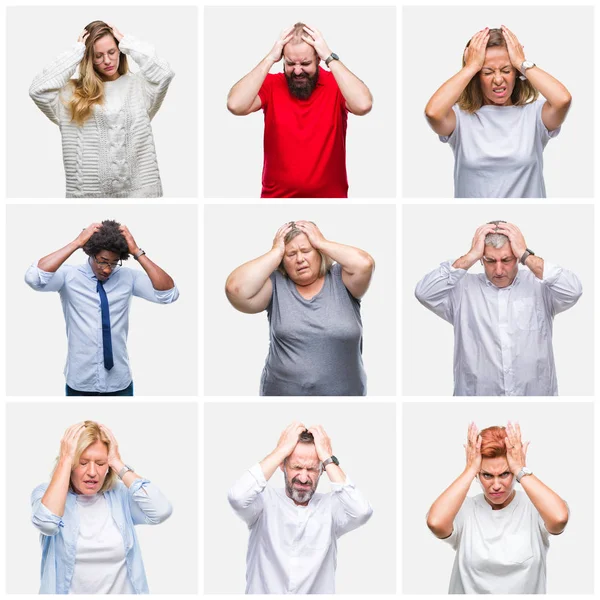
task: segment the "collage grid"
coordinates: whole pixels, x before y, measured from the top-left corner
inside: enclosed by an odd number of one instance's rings
[[[36,533],[30,523],[30,491],[50,473],[64,428],[92,414],[124,434],[119,444],[131,465],[155,466],[176,510],[166,527],[137,529],[152,594],[233,597],[244,592],[247,531],[226,502],[227,491],[245,467],[271,450],[284,426],[294,419],[323,424],[349,471],[376,510],[371,523],[340,540],[335,589],[340,596],[439,597],[446,594],[455,553],[432,537],[423,521],[432,501],[458,472],[465,429],[473,419],[481,426],[518,419],[532,445],[530,455],[550,487],[564,492],[572,514],[566,540],[553,540],[548,558],[548,593],[597,595],[597,472],[596,358],[598,290],[597,150],[598,44],[592,43],[600,26],[600,12],[592,0],[571,7],[555,0],[533,0],[523,7],[461,2],[462,23],[455,2],[381,2],[374,8],[352,0],[293,10],[298,4],[234,2],[225,6],[186,0],[171,8],[156,0],[130,0],[126,6],[93,9],[74,2],[32,4],[16,1],[1,4],[0,29],[6,32],[6,77],[0,77],[0,184],[3,207],[0,220],[5,242],[5,277],[0,278],[1,350],[0,464],[5,466],[0,488],[0,597],[37,596],[40,552]],[[525,403],[463,397],[452,401],[451,328],[416,302],[413,286],[430,268],[467,249],[473,230],[489,218],[519,223],[527,238],[576,271],[585,285],[578,309],[556,317],[554,347],[561,397],[528,397]],[[364,247],[376,257],[377,270],[362,312],[369,391],[366,399],[342,396],[315,401],[258,398],[258,378],[269,344],[265,318],[237,313],[225,302],[225,278],[240,261],[266,251],[277,228],[290,217],[315,221],[327,236]],[[430,94],[457,65],[455,47],[480,22],[508,13],[530,37],[526,43],[540,54],[548,49],[547,65],[559,64],[578,91],[562,137],[548,145],[544,169],[549,199],[485,201],[452,198],[451,164],[447,145],[434,146],[421,110]],[[137,24],[171,65],[179,64],[172,88],[152,125],[165,193],[163,198],[140,199],[66,198],[57,134],[25,94],[33,74],[63,49],[73,27],[99,12]],[[258,199],[263,117],[234,118],[224,110],[227,89],[267,50],[272,36],[297,12],[307,14],[370,86],[375,99],[372,115],[349,118],[347,159],[351,190],[348,199]],[[129,224],[143,249],[176,278],[181,297],[173,308],[134,300],[128,346],[136,374],[136,398],[87,402],[63,397],[62,365],[67,348],[59,299],[32,294],[22,278],[31,262],[98,215]],[[554,35],[544,23],[562,22],[563,36],[589,60],[580,60],[547,42]],[[284,487],[284,475],[277,471],[274,487]],[[322,480],[318,491],[330,492],[331,484]],[[47,23],[57,24],[49,36]]]

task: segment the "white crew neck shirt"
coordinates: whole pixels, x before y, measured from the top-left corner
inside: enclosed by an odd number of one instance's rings
[[[466,498],[454,521],[452,534],[444,540],[456,550],[456,554],[449,587],[449,594],[546,594],[546,560],[550,536],[539,513],[524,492],[517,491],[511,503],[503,509],[495,510],[487,503],[483,494]]]
[[[522,106],[506,106],[484,105],[472,115],[462,110],[456,105],[452,106],[456,116],[456,128],[450,136],[439,136],[441,141],[450,145],[455,155],[454,176],[454,196],[458,198],[546,198],[546,192],[543,175],[543,151],[548,141],[559,134],[560,127],[550,132],[543,123],[541,114],[545,99],[538,100]]]
[[[77,495],[77,507],[79,518],[79,531],[76,547],[76,555],[73,576],[69,590],[69,594],[135,594],[128,577],[123,538],[114,521],[104,494],[96,494],[91,496]]]

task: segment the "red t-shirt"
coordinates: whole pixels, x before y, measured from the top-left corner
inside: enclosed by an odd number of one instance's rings
[[[347,198],[348,186],[345,160],[346,148],[347,110],[345,101],[332,74],[319,67],[319,80],[308,100],[300,100],[291,95],[284,74],[268,74],[259,92],[265,121],[264,142],[264,159],[261,197],[304,197]]]

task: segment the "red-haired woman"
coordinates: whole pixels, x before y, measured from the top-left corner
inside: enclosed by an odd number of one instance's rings
[[[437,537],[446,541],[457,551],[449,587],[450,594],[546,593],[546,556],[551,535],[558,535],[565,529],[569,516],[567,504],[526,467],[526,454],[529,443],[522,444],[519,424],[509,424],[505,427],[490,427],[479,432],[473,422],[469,427],[466,448],[466,466],[464,471],[438,498],[431,507],[427,517],[427,525]],[[483,488],[483,494],[468,497],[467,493],[475,476]],[[514,490],[516,481],[520,483],[525,493]]]

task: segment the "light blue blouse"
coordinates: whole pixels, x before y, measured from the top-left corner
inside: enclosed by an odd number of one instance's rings
[[[40,594],[68,594],[74,570],[79,529],[79,522],[76,495],[70,491],[67,496],[64,514],[61,518],[53,513],[40,502],[49,484],[45,483],[34,489],[31,496],[32,510],[32,522],[41,533],[40,538],[42,553]],[[122,482],[118,482],[115,488],[104,493],[112,516],[123,538],[128,575],[136,594],[149,593],[141,552],[134,525],[145,524],[160,524],[172,514],[172,505],[151,482],[145,479],[136,479],[128,489]]]

